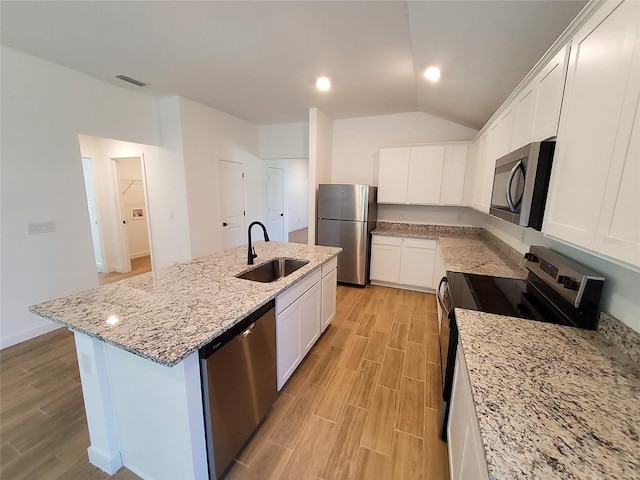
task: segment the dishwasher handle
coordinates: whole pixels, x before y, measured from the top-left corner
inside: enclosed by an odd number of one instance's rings
[[[236,337],[241,340],[249,336],[255,326],[256,322],[268,312],[275,308],[275,301],[271,300],[256,310],[224,332],[211,340],[211,341],[199,349],[199,358],[206,359],[222,348]]]

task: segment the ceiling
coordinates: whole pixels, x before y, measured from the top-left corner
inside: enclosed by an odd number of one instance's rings
[[[180,95],[260,125],[308,120],[308,108],[317,107],[334,119],[418,111],[426,112],[477,129],[484,124],[584,6],[586,1],[549,0],[527,1],[353,1],[55,1],[1,1],[1,38],[2,44],[124,87],[155,96]],[[422,71],[431,64],[439,65],[443,72],[441,82],[431,85],[422,76]],[[315,79],[322,74],[330,77],[334,87],[324,94],[315,90]],[[112,77],[121,73],[151,84],[146,87],[134,87]]]

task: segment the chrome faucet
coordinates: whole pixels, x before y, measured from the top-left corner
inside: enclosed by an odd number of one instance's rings
[[[258,221],[254,221],[249,225],[248,230],[248,265],[254,265],[254,260],[257,256],[253,247],[252,248],[251,230],[254,225],[258,225],[262,228],[264,235],[264,242],[270,242],[266,227],[262,223]]]

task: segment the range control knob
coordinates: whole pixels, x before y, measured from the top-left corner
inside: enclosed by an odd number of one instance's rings
[[[538,257],[535,254],[528,252],[529,253],[525,253],[524,258],[529,261],[533,262],[537,262],[538,261]]]
[[[579,285],[578,282],[573,279],[569,277],[565,277],[562,282],[564,287],[565,288],[571,290],[577,290]]]
[[[557,278],[557,283],[563,283],[570,277],[568,277],[565,275],[559,275]]]

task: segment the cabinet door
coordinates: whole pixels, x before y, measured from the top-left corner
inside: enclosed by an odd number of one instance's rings
[[[423,147],[415,147],[411,149],[411,155],[408,181],[407,202],[411,204],[439,204],[445,151],[445,146],[427,146]]]
[[[315,343],[319,337],[321,332],[321,311],[322,307],[321,288],[321,284],[319,281],[305,293],[300,299],[301,304],[300,323],[300,347],[302,358],[308,352]]]
[[[323,277],[322,282],[322,331],[324,331],[336,315],[336,300],[337,278],[337,269],[334,268],[330,273]]]
[[[616,147],[609,174],[594,247],[596,251],[640,267],[640,101],[636,100],[635,119],[629,141],[622,141]],[[640,87],[640,78],[635,78],[633,84]],[[640,65],[633,69],[637,76],[640,69]],[[640,51],[635,56],[637,62],[640,57]],[[638,97],[638,91],[634,94]]]
[[[546,234],[582,247],[593,248],[598,221],[602,207],[606,185],[617,135],[625,126],[620,122],[629,81],[638,26],[638,2],[628,1],[614,7],[607,3],[597,11],[578,32],[572,41],[560,124],[543,230]]]
[[[420,240],[407,239],[403,245],[401,256],[400,283],[406,285],[427,288],[433,288],[433,275],[435,259],[435,249],[422,246]]]
[[[282,388],[288,379],[295,370],[302,358],[300,343],[300,328],[302,311],[300,298],[298,299],[281,312],[276,318],[277,381],[277,387],[278,391]]]
[[[375,280],[387,282],[398,283],[400,279],[400,269],[401,245],[380,245],[374,243],[372,247],[370,274],[371,280]]]
[[[514,102],[514,120],[512,140],[510,151],[517,149],[532,142],[533,133],[534,115],[536,106],[537,86],[535,78],[520,94]]]
[[[567,46],[559,52],[555,56],[536,77],[533,82],[537,93],[535,97],[535,111],[533,114],[533,121],[530,141],[542,141],[557,135],[563,94],[564,90],[566,75],[567,58],[569,51],[569,47]]]
[[[448,145],[445,149],[445,153],[442,177],[442,184],[440,198],[440,204],[447,205],[462,205],[463,201],[463,194],[467,161],[468,145]]]
[[[476,186],[476,207],[480,212],[489,213],[492,193],[494,172],[495,168],[495,158],[490,158],[489,143],[489,133],[485,133],[480,139],[479,150],[479,161],[477,165],[478,172],[477,173],[478,184]]]
[[[378,203],[407,203],[407,187],[411,149],[407,148],[386,148],[380,150],[378,178]]]
[[[468,151],[468,155],[465,173],[465,177],[463,197],[463,205],[472,207],[475,206],[475,190],[477,182],[476,175],[479,158],[479,140],[469,146]]]

